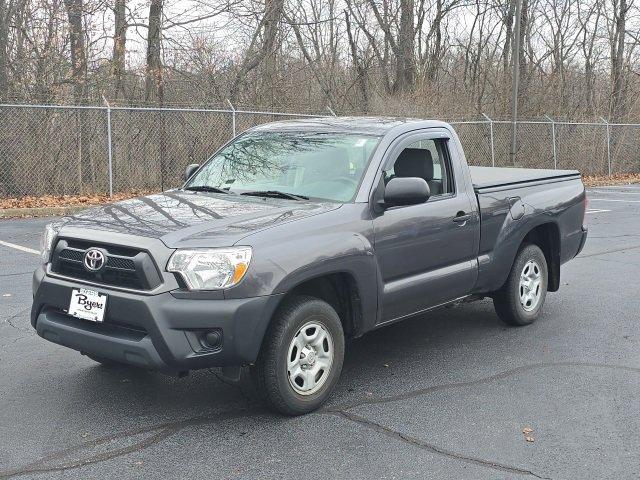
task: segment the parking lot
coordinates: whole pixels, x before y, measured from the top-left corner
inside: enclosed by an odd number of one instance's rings
[[[242,388],[225,382],[213,371],[197,371],[181,379],[130,369],[107,370],[76,352],[42,340],[30,327],[31,274],[39,262],[37,251],[40,232],[50,219],[0,220],[0,478],[238,478],[527,478],[638,478],[640,462],[640,186],[597,187],[589,191],[588,240],[582,255],[563,267],[560,292],[549,294],[541,320],[523,329],[501,325],[489,300],[441,310],[376,331],[348,344],[342,379],[327,406],[317,413],[289,419],[268,412]]]

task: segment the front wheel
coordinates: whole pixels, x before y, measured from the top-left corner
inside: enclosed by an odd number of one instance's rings
[[[548,282],[548,271],[546,259],[541,249],[536,245],[525,245],[518,253],[506,282],[500,290],[496,292],[493,298],[494,307],[499,317],[508,325],[523,326],[533,323],[539,315],[546,297]]]
[[[310,296],[299,296],[286,303],[277,313],[266,335],[258,360],[252,370],[258,392],[262,394],[272,408],[286,415],[299,415],[308,413],[320,407],[331,393],[340,376],[344,357],[344,334],[340,319],[336,312],[328,303]]]

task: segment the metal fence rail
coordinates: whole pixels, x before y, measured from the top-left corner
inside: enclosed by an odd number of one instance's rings
[[[129,107],[114,107],[106,103],[101,106],[0,105],[0,197],[130,192],[163,189],[178,185],[185,166],[191,163],[201,163],[230,138],[252,126],[281,119],[324,116],[308,114],[235,109],[230,103],[228,109]],[[510,138],[513,122],[494,120],[484,114],[482,121],[452,122],[464,147],[468,162],[473,165],[542,168],[576,169],[585,174],[610,175],[616,173],[640,173],[640,124],[625,124],[602,122],[574,123],[554,120],[548,116],[545,121],[520,121],[516,124],[518,149],[513,163],[510,154]]]

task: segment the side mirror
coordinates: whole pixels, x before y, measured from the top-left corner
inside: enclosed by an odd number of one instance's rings
[[[201,166],[198,164],[191,164],[186,167],[184,177],[184,181],[190,180],[189,179],[198,169]]]
[[[384,194],[384,207],[415,205],[426,202],[430,196],[430,189],[428,184],[423,178],[415,177],[397,177],[391,179],[385,187]]]

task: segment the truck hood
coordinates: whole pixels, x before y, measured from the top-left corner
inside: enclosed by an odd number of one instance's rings
[[[96,231],[96,238],[103,240],[107,232],[159,239],[170,248],[185,247],[208,247],[229,246],[257,231],[339,208],[341,204],[326,202],[297,201],[247,196],[189,192],[176,190],[141,197],[89,209],[63,220],[63,230],[72,227],[88,231]]]

